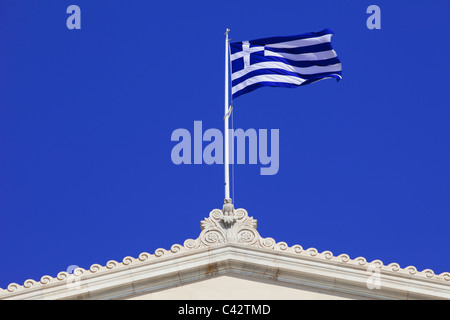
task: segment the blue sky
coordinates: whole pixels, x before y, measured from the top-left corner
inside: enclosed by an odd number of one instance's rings
[[[402,268],[413,264],[419,271],[429,267],[437,273],[450,271],[450,257],[448,253],[450,213],[450,107],[448,94],[450,5],[449,1],[282,1],[229,1],[221,3],[210,1],[56,1],[7,0],[0,3],[0,211],[0,287],[64,271],[73,264],[84,268],[153,251],[199,236],[201,220],[223,203],[223,165],[176,165],[171,162],[172,132],[179,127],[193,132],[194,121],[202,121],[203,127],[223,129],[224,33],[227,26],[234,41],[305,33],[330,28],[336,33],[331,40],[343,65],[343,81],[328,80],[298,88],[261,88],[234,101],[234,128],[280,129],[279,172],[273,176],[260,176],[260,165],[234,165],[234,200],[236,207],[244,207],[258,222],[258,232],[265,237],[340,254],[399,263]],[[81,8],[81,30],[66,29],[67,7],[74,3]],[[381,8],[381,30],[368,30],[366,8],[373,3]]]

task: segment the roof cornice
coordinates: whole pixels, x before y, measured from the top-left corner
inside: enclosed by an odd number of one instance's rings
[[[127,279],[131,281],[134,276],[130,273],[141,268],[152,270],[159,261],[170,264],[173,259],[177,260],[178,269],[183,268],[180,264],[185,263],[197,253],[201,256],[205,252],[227,248],[233,252],[237,253],[236,248],[244,249],[249,254],[268,256],[286,257],[290,262],[295,261],[299,263],[312,262],[319,263],[324,272],[344,270],[357,273],[360,281],[367,281],[371,271],[378,273],[383,277],[383,284],[388,279],[396,279],[411,289],[411,281],[431,288],[430,293],[437,290],[450,299],[450,272],[444,272],[438,275],[429,268],[419,272],[413,265],[402,269],[396,262],[385,265],[379,260],[368,262],[363,256],[352,259],[346,254],[334,256],[331,251],[318,252],[315,248],[304,249],[299,245],[288,246],[286,242],[276,242],[272,237],[262,238],[257,231],[257,221],[248,215],[247,211],[243,209],[235,209],[231,216],[224,217],[223,210],[215,209],[210,212],[209,217],[201,221],[201,232],[197,239],[187,239],[183,245],[175,244],[168,250],[160,248],[152,254],[145,252],[141,253],[137,258],[127,256],[120,262],[113,260],[108,261],[105,266],[94,264],[87,270],[82,268],[75,269],[72,274],[65,272],[58,273],[56,277],[45,275],[38,281],[30,279],[26,280],[23,285],[12,283],[5,289],[0,289],[0,299],[22,299],[57,298],[68,298],[66,291],[79,279],[91,283],[90,288],[102,276],[113,277],[126,275]],[[231,259],[227,263],[224,259],[222,263],[230,268]],[[315,277],[320,277],[320,273],[316,273]],[[59,294],[54,295],[48,294],[52,292]],[[332,277],[338,277],[335,273]]]

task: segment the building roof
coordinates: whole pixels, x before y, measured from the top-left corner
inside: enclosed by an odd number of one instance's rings
[[[327,292],[322,298],[328,297],[362,299],[450,299],[450,272],[435,274],[430,268],[419,272],[413,265],[402,269],[396,262],[385,265],[379,260],[368,262],[364,257],[350,258],[346,253],[335,256],[329,251],[319,252],[314,248],[304,249],[299,245],[288,246],[285,242],[277,242],[272,238],[262,238],[257,231],[257,221],[243,209],[235,209],[231,215],[225,215],[221,209],[211,210],[209,217],[201,221],[201,232],[197,239],[187,239],[183,245],[175,244],[168,250],[159,248],[152,254],[143,251],[137,258],[127,256],[120,262],[109,260],[104,267],[94,263],[89,269],[77,268],[72,273],[60,272],[56,277],[44,276],[38,281],[30,279],[25,281],[23,285],[12,283],[5,289],[0,289],[0,299],[99,299],[158,298],[154,293],[223,276],[231,276],[237,279],[249,279],[280,287],[311,292]],[[178,297],[188,299],[202,296],[187,296],[179,293]],[[253,299],[269,297],[255,295]],[[206,291],[204,297],[219,297],[209,295]],[[301,296],[291,295],[294,299]]]

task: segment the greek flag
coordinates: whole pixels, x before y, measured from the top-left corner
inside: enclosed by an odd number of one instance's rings
[[[328,78],[342,79],[341,73],[342,69],[341,63],[332,47],[331,42],[332,30],[326,29],[320,32],[315,32],[292,36],[266,38],[248,41],[230,43],[231,76],[232,96],[234,98],[263,86],[280,87],[295,87],[311,83]]]

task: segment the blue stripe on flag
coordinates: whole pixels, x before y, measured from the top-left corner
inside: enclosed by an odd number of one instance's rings
[[[297,67],[304,68],[314,66],[327,66],[337,64],[341,62],[337,57],[329,59],[309,61],[296,61],[280,57],[266,56],[259,55],[255,54],[251,54],[250,59],[250,63],[253,64],[260,63],[258,62],[276,61],[280,62]]]
[[[267,45],[296,40],[299,40],[313,38],[318,37],[329,34],[332,35],[334,34],[332,30],[330,29],[324,29],[324,30],[317,32],[311,32],[298,35],[291,36],[287,36],[271,37],[258,39],[254,40],[250,40],[249,43],[253,45]]]
[[[276,52],[281,52],[285,53],[298,54],[310,53],[326,51],[331,50],[333,49],[330,42],[327,43],[323,43],[309,46],[293,48],[275,48],[268,46],[268,50]]]

